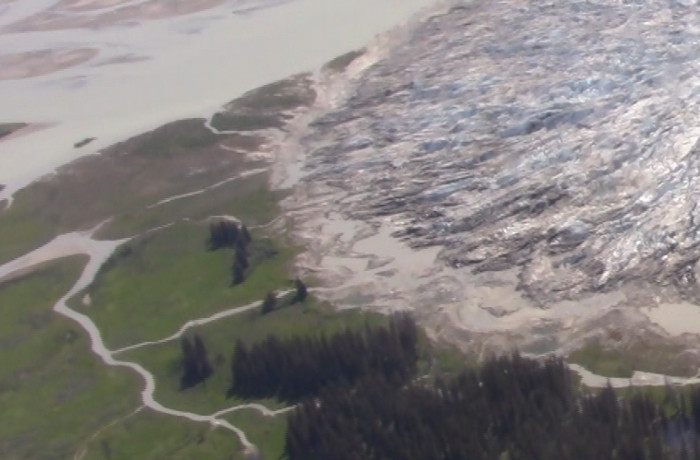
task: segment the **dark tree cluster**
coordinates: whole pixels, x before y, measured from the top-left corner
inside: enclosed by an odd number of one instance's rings
[[[205,380],[213,373],[213,369],[209,361],[208,354],[204,344],[201,338],[195,334],[193,338],[183,337],[181,343],[183,354],[183,374],[181,380],[181,388],[186,389],[196,385]]]
[[[308,292],[306,284],[298,278],[296,278],[295,283],[295,294],[293,302],[302,302],[308,297]]]
[[[248,346],[241,342],[237,342],[232,361],[233,384],[228,394],[249,398],[275,397],[287,401],[296,401],[304,397],[318,394],[321,389],[331,385],[343,388],[351,387],[361,378],[371,374],[380,375],[384,379],[397,385],[405,383],[415,372],[417,357],[417,345],[418,331],[412,318],[404,314],[392,316],[388,327],[365,328],[359,331],[348,330],[328,337],[298,337],[283,339],[272,336],[260,343]]]
[[[242,232],[242,230],[235,221],[227,219],[217,219],[209,223],[209,246],[210,250],[215,250],[226,247],[234,248]]]
[[[242,224],[238,239],[235,241],[235,255],[233,264],[231,269],[233,278],[231,283],[234,285],[240,284],[246,279],[247,273],[250,267],[249,257],[249,248],[252,238],[246,226]]]
[[[238,244],[236,248],[235,253],[234,261],[231,267],[232,273],[232,285],[236,285],[240,284],[245,281],[250,264],[248,259],[247,246]]]
[[[338,386],[327,386],[318,397],[305,401],[289,417],[285,454],[289,460],[395,460],[482,460],[695,460],[700,458],[696,439],[700,421],[700,390],[696,390],[675,419],[667,419],[660,405],[641,392],[622,399],[609,387],[595,394],[581,395],[572,384],[568,370],[562,360],[554,359],[540,363],[514,355],[488,361],[478,370],[470,370],[448,380],[438,381],[435,386],[406,385],[399,387],[376,373],[369,374],[352,390]]]
[[[261,312],[263,316],[273,311],[277,305],[277,297],[276,293],[271,291],[272,292],[268,292],[261,305]]]
[[[277,295],[274,291],[270,291],[263,300],[261,306],[261,314],[265,315],[270,313],[277,309],[289,304],[289,301],[283,300],[280,302]],[[291,300],[292,304],[304,301],[308,295],[307,287],[298,277],[295,281],[295,293]]]
[[[244,223],[240,225],[233,220],[225,219],[219,219],[210,223],[209,230],[209,249],[214,250],[226,247],[233,248],[235,252],[234,260],[231,266],[232,276],[232,285],[237,285],[245,281],[250,264],[249,259],[249,246],[252,240],[251,234]]]

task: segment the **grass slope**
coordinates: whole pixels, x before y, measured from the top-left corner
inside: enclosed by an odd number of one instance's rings
[[[75,306],[90,316],[102,330],[107,345],[114,349],[145,341],[161,339],[174,333],[188,320],[207,316],[226,309],[247,304],[258,299],[268,291],[286,286],[288,282],[288,267],[294,252],[277,241],[253,232],[253,250],[262,253],[256,262],[252,256],[253,267],[245,283],[234,287],[230,285],[234,251],[226,249],[215,251],[206,250],[207,227],[205,223],[182,222],[135,240],[119,250],[117,259],[104,268],[88,291],[92,300],[89,307],[74,301]]]
[[[85,261],[83,257],[66,259],[52,263],[29,275],[0,285],[0,307],[3,317],[0,327],[0,397],[2,416],[0,420],[0,458],[5,460],[20,459],[70,459],[83,442],[99,427],[139,406],[138,393],[141,383],[134,375],[124,370],[106,367],[90,350],[88,337],[77,324],[51,311],[52,305],[76,280]]]
[[[107,219],[125,220],[130,224],[120,227],[116,225],[110,236],[126,237],[147,230],[154,222],[148,219],[135,216],[156,202],[178,194],[189,193],[227,179],[245,170],[262,166],[261,162],[248,161],[241,153],[221,148],[222,143],[245,152],[258,147],[260,141],[250,136],[218,136],[205,129],[202,118],[175,122],[106,149],[102,154],[83,157],[59,169],[55,174],[43,178],[16,193],[12,207],[8,210],[0,213],[0,263],[25,253],[61,233],[90,228]],[[164,209],[174,213],[174,218],[182,215],[176,205]],[[166,215],[154,221],[157,225],[173,221]],[[265,185],[265,179],[257,178],[257,188]]]
[[[313,82],[309,74],[300,74],[261,87],[250,91],[225,105],[224,110],[216,113],[212,119],[212,126],[223,131],[251,131],[272,128],[282,128],[291,117],[288,112],[298,108],[311,106],[316,98],[316,93],[313,87]]]
[[[287,424],[287,420],[286,415],[282,415],[271,417],[262,416],[259,412],[251,410],[243,410],[227,414],[224,418],[235,426],[239,427],[245,431],[249,440],[257,446],[263,458],[267,460],[277,460],[281,458],[284,448]]]
[[[605,347],[598,343],[590,343],[571,353],[568,357],[568,361],[582,366],[593,373],[607,377],[621,377],[626,378],[631,377],[635,370],[670,375],[689,377],[694,375],[698,371],[683,360],[682,346],[678,345],[651,342],[646,344],[643,338],[625,346],[619,346],[613,349]]]
[[[242,460],[241,446],[235,434],[222,428],[214,429],[207,424],[191,422],[186,420],[162,415],[148,410],[144,410],[118,423],[105,429],[86,446],[85,455],[81,460],[236,460]]]
[[[266,315],[261,315],[260,310],[256,309],[206,325],[191,329],[191,333],[200,334],[207,348],[210,360],[215,368],[214,374],[206,381],[192,388],[183,391],[180,387],[180,379],[182,375],[182,354],[180,340],[130,351],[124,354],[125,358],[139,363],[151,371],[159,382],[156,392],[156,398],[165,405],[179,409],[211,413],[245,402],[234,398],[227,398],[226,394],[231,384],[230,364],[236,340],[240,339],[246,343],[252,343],[263,339],[270,335],[283,336],[330,334],[349,328],[359,328],[367,324],[381,324],[386,322],[386,317],[376,314],[369,314],[356,310],[338,312],[326,305],[309,298],[306,302],[283,307]],[[273,399],[260,402],[271,408],[285,407]]]
[[[362,49],[350,51],[350,52],[343,54],[333,59],[324,65],[324,69],[334,72],[341,73],[345,71],[350,64],[360,57],[366,54],[367,50],[363,47]]]

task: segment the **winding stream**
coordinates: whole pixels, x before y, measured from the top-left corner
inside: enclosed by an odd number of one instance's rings
[[[236,433],[246,452],[257,452],[257,448],[247,437],[243,431],[220,417],[225,414],[236,410],[249,409],[257,410],[266,416],[281,414],[291,409],[287,408],[277,411],[272,411],[259,404],[244,404],[220,411],[211,415],[203,415],[165,407],[154,399],[154,395],[156,383],[153,375],[139,364],[115,358],[115,354],[131,349],[176,339],[190,327],[208,323],[249,310],[258,306],[260,302],[256,301],[245,306],[223,311],[206,318],[189,321],[175,334],[160,341],[139,344],[116,351],[109,350],[105,345],[100,330],[89,317],[70,308],[67,304],[68,300],[91,284],[101,267],[118,246],[129,240],[101,241],[95,240],[92,236],[96,229],[85,232],[77,232],[61,235],[45,245],[19,258],[0,266],[0,281],[8,279],[15,274],[24,272],[41,263],[73,255],[86,255],[90,258],[79,278],[69,291],[62,296],[54,305],[54,311],[75,321],[88,333],[92,351],[100,357],[106,365],[131,369],[143,378],[145,385],[141,393],[141,398],[144,406],[157,412],[198,422],[207,422],[216,427],[222,427]]]
[[[238,405],[207,415],[173,409],[162,405],[154,399],[156,384],[153,374],[137,363],[116,358],[115,355],[130,350],[175,340],[191,328],[216,321],[257,308],[260,301],[222,311],[209,316],[188,321],[177,332],[160,340],[143,342],[116,350],[111,350],[106,347],[100,330],[89,317],[70,308],[67,304],[68,300],[86,288],[92,283],[101,267],[118,246],[129,240],[99,241],[92,238],[97,228],[84,232],[74,232],[59,236],[43,246],[23,256],[0,266],[0,282],[27,271],[41,263],[73,255],[87,255],[89,260],[75,284],[55,303],[53,308],[56,312],[77,322],[89,335],[92,351],[100,357],[106,365],[127,368],[142,376],[145,384],[141,394],[141,399],[144,406],[159,413],[187,419],[191,421],[208,423],[215,427],[222,427],[237,435],[246,452],[251,453],[258,452],[257,447],[247,438],[246,433],[221,417],[226,414],[241,410],[255,410],[266,416],[277,416],[292,410],[293,406],[277,410],[272,410],[262,405],[253,403]],[[568,366],[581,377],[583,384],[590,387],[602,387],[608,384],[618,388],[633,386],[683,385],[700,383],[700,376],[689,378],[681,378],[642,372],[635,372],[632,378],[608,378],[591,373],[579,365],[571,364]],[[281,296],[291,291],[282,291]]]
[[[206,317],[188,321],[175,333],[163,339],[152,341],[148,341],[121,348],[112,352],[114,354],[120,353],[152,345],[163,344],[178,339],[190,328],[199,326],[210,323],[251,310],[257,308],[261,305],[262,301],[258,300],[244,306],[231,308]],[[278,296],[283,296],[293,291],[291,290],[279,291]]]

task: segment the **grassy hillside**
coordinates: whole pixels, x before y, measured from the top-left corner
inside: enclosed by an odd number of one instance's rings
[[[48,264],[31,274],[0,285],[0,304],[4,319],[0,324],[0,388],[0,406],[3,410],[0,425],[0,459],[69,459],[96,429],[133,410],[140,404],[137,398],[140,382],[134,375],[123,370],[107,367],[89,349],[88,337],[77,324],[52,312],[51,306],[75,281],[85,262],[83,257],[62,260]]]

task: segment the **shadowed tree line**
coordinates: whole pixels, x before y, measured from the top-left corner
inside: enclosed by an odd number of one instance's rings
[[[271,291],[266,296],[263,300],[261,306],[261,315],[265,315],[272,312],[276,308],[277,304],[277,297],[276,293]]]
[[[305,301],[308,295],[307,285],[300,279],[296,277],[295,284],[295,296],[293,302],[301,302]]]
[[[185,336],[181,337],[182,359],[182,366],[181,389],[188,389],[204,381],[213,374],[214,370],[209,360],[207,349],[202,339],[197,333],[191,337]],[[274,310],[290,303],[303,302],[307,296],[307,287],[298,277],[295,281],[296,291],[291,300],[285,301],[281,305],[275,292],[269,292],[262,302],[261,311],[262,315],[270,313]]]
[[[415,373],[417,357],[417,344],[418,332],[415,324],[409,316],[401,314],[392,316],[387,327],[366,328],[359,331],[348,330],[330,336],[281,338],[271,336],[262,342],[249,346],[241,341],[237,342],[232,361],[233,384],[228,394],[248,398],[276,397],[285,401],[296,401],[303,397],[316,395],[321,389],[332,385],[341,388],[351,387],[362,377],[375,374],[396,385],[404,383]]]
[[[252,241],[252,237],[248,229],[245,224],[239,223],[231,219],[225,219],[221,218],[210,222],[209,227],[208,249],[213,250],[217,250],[223,248],[233,248],[235,251],[234,260],[231,266],[232,280],[231,284],[235,286],[245,281],[250,267],[249,254],[249,246]]]
[[[479,367],[466,370],[456,376],[439,378],[431,384],[412,382],[417,366],[418,329],[409,315],[392,315],[388,326],[341,332],[330,336],[280,338],[273,336],[251,346],[237,340],[231,364],[232,384],[228,394],[248,398],[274,398],[290,402],[303,401],[289,416],[284,455],[288,460],[411,460],[415,459],[456,460],[700,460],[700,387],[679,393],[667,387],[667,401],[660,403],[642,389],[622,398],[610,387],[591,393],[581,392],[564,362],[556,357],[541,363],[515,355],[489,359]],[[232,267],[234,285],[244,281],[251,264],[248,258],[252,239],[246,227],[228,219],[211,223],[209,245],[212,250],[227,247],[236,250]],[[183,360],[182,389],[188,388],[206,380],[213,372],[201,338],[182,338]],[[268,314],[281,306],[275,292],[269,292],[261,305],[261,314]],[[293,302],[305,300],[308,291],[304,283],[297,279]],[[668,400],[674,403],[670,413]]]
[[[183,336],[181,340],[181,345],[183,353],[183,374],[181,380],[181,388],[186,389],[196,385],[205,380],[213,373],[213,368],[210,363],[207,351],[203,342],[199,335],[195,334],[193,338]]]
[[[540,459],[577,460],[700,460],[697,437],[700,426],[700,389],[695,389],[688,398],[680,403],[678,415],[667,419],[661,404],[652,400],[642,390],[622,399],[609,387],[594,394],[583,394],[576,389],[566,365],[558,358],[541,363],[515,355],[488,360],[478,369],[468,370],[453,378],[440,380],[431,386],[412,384],[400,388],[377,373],[370,374],[352,390],[337,386],[326,387],[317,398],[306,400],[289,418],[285,455],[290,460],[312,459],[321,460],[425,459],[446,460],[536,460]]]
[[[275,398],[284,401],[301,403],[288,419],[284,458],[291,460],[311,459],[324,460],[399,460],[426,459],[449,460],[700,460],[700,388],[683,390],[667,387],[665,401],[652,400],[648,391],[636,389],[623,398],[610,387],[583,393],[564,362],[559,358],[537,361],[513,355],[489,359],[479,367],[467,369],[454,376],[438,378],[433,382],[415,378],[418,353],[418,330],[410,315],[399,314],[391,317],[388,326],[343,331],[329,336],[280,338],[273,336],[251,346],[237,340],[231,364],[233,379],[229,394],[247,398]],[[205,381],[213,372],[204,344],[199,335],[182,338],[183,370],[181,385],[184,390]]]
[[[208,246],[210,250],[217,250],[226,247],[235,248],[237,244],[247,245],[251,240],[251,236],[245,224],[240,224],[232,219],[219,218],[210,222],[209,227],[209,235]]]
[[[268,292],[261,304],[261,314],[265,315],[270,313],[277,309],[293,304],[303,302],[305,301],[308,295],[306,284],[298,278],[294,281],[295,285],[295,292],[291,299],[282,299],[282,301],[278,298],[277,293],[273,291]]]

